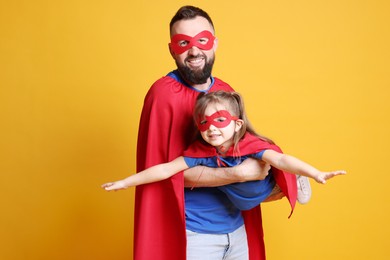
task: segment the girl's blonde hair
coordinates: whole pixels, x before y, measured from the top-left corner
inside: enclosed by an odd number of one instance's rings
[[[195,106],[193,116],[195,122],[198,122],[198,119],[204,117],[205,111],[209,104],[214,104],[218,103],[226,106],[227,109],[232,116],[235,116],[244,121],[240,130],[234,134],[233,138],[234,148],[234,152],[239,154],[238,145],[239,142],[246,132],[248,132],[269,143],[274,144],[272,140],[264,136],[257,134],[246,116],[244,104],[243,100],[240,94],[236,92],[216,91],[217,92],[201,93],[198,97]],[[197,135],[200,135],[199,131]]]

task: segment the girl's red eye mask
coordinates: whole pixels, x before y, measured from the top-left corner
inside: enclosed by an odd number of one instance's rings
[[[193,37],[186,35],[182,34],[178,34],[174,35],[171,39],[170,46],[172,50],[175,54],[181,54],[194,46],[198,47],[200,49],[205,50],[209,50],[213,48],[215,38],[211,32],[206,30],[201,32]]]
[[[210,125],[213,125],[218,128],[223,128],[229,125],[232,120],[238,120],[239,118],[235,116],[233,116],[226,110],[220,110],[209,116],[199,117],[199,118],[197,122],[198,129],[202,132],[203,132],[209,129]]]

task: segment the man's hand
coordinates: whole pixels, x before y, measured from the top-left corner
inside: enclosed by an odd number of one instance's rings
[[[269,202],[282,199],[284,196],[285,198],[285,194],[281,191],[280,187],[276,184],[273,189],[271,193],[263,202]]]
[[[238,175],[241,182],[260,180],[264,180],[269,173],[270,167],[271,169],[270,165],[261,160],[250,158],[248,158],[239,165],[234,168],[236,168],[236,172]]]

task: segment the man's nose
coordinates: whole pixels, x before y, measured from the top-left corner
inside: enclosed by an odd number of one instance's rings
[[[195,46],[193,46],[188,50],[188,54],[194,56],[196,56],[201,52],[199,48]]]

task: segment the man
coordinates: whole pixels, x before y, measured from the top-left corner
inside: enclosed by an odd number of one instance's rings
[[[169,46],[170,52],[177,65],[177,70],[158,80],[153,84],[146,96],[140,122],[137,150],[137,172],[154,165],[167,162],[181,155],[193,139],[190,137],[193,130],[192,110],[199,93],[220,90],[233,91],[229,85],[217,78],[212,77],[211,74],[218,42],[214,35],[214,29],[212,21],[206,12],[198,8],[190,6],[180,8],[172,19],[170,25],[171,42]],[[182,174],[178,174],[165,181],[136,187],[134,247],[134,260],[153,260],[157,259],[186,260],[186,221],[184,201],[184,183],[188,186],[218,186],[242,181],[261,179],[265,177],[269,169],[269,165],[260,165],[256,160],[247,160],[242,164],[232,168],[219,168],[215,169],[200,167],[196,167]],[[260,207],[243,213],[248,241],[250,259],[265,259]],[[294,208],[296,198],[296,190],[295,175],[291,177],[283,178],[278,183]]]

